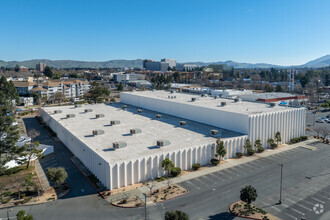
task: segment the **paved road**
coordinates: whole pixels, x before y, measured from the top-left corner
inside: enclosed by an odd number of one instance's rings
[[[179,209],[188,213],[192,220],[199,219],[237,219],[228,212],[228,205],[238,200],[240,187],[250,184],[256,188],[259,196],[256,202],[257,205],[284,219],[297,218],[305,217],[307,219],[330,219],[325,215],[329,214],[330,203],[326,196],[329,192],[330,174],[330,146],[318,142],[315,146],[317,151],[299,147],[291,150],[268,157],[259,159],[251,162],[180,183],[191,192],[184,196],[156,205],[148,207],[148,211],[154,219],[164,215],[166,210]],[[41,131],[40,143],[54,145],[55,151],[53,158],[48,158],[43,162],[43,166],[63,166],[67,168],[69,175],[68,182],[72,186],[72,190],[65,198],[45,204],[13,208],[12,215],[16,214],[18,210],[24,209],[33,215],[35,219],[124,219],[144,219],[144,208],[137,208],[125,209],[113,207],[98,196],[88,182],[70,161],[71,154],[63,144],[52,140],[34,119],[25,119],[27,129],[35,128]],[[283,201],[282,205],[276,205],[279,199],[279,188],[280,172],[279,163],[284,163],[283,180]],[[315,202],[323,204],[323,213],[317,215],[313,209]],[[0,209],[0,218],[6,217],[6,209]]]

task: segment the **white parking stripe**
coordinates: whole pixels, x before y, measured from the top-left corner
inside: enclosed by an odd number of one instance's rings
[[[233,174],[229,172],[230,171],[224,170],[221,172],[225,175],[227,175],[225,176],[231,179],[233,178],[229,175]]]
[[[297,217],[293,216],[286,212],[284,214],[288,216],[293,219],[297,220]]]
[[[191,181],[196,181],[202,184],[203,185],[209,186],[209,185],[200,180],[198,179],[200,178],[195,178]]]
[[[189,180],[184,182],[184,183],[188,183],[190,185],[195,188],[199,189],[201,188],[197,186],[190,181]]]
[[[221,181],[224,181],[224,179],[218,176],[213,173],[212,173],[208,175],[212,176],[217,179]]]
[[[315,204],[305,200],[300,201],[308,204],[314,206]]]
[[[325,202],[321,200],[314,197],[309,197],[312,199],[319,202],[324,204]]]
[[[294,204],[309,211],[311,211],[313,210],[299,203]]]
[[[289,209],[295,212],[296,212],[301,215],[305,215],[306,214],[298,210],[291,207]]]
[[[330,197],[324,196],[325,195],[315,194],[315,196],[318,196],[323,198],[326,199],[330,200]]]

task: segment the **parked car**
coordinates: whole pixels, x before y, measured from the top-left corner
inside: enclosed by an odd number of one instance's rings
[[[319,119],[317,119],[316,122],[319,123],[325,123],[325,120],[321,118]]]

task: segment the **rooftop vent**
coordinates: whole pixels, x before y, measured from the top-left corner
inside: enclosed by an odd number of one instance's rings
[[[162,147],[170,145],[170,141],[168,140],[159,140],[158,139],[157,144],[158,147]]]
[[[134,129],[130,129],[130,133],[133,134],[143,133],[141,132],[143,131],[139,128],[132,128]]]
[[[85,109],[84,111],[85,113],[92,112],[92,109]]]
[[[123,109],[127,109],[127,105],[123,105],[122,108]]]
[[[75,114],[68,114],[67,113],[66,118],[74,118],[75,116]]]
[[[120,124],[120,121],[118,120],[111,120],[110,123],[112,125],[116,125]]]
[[[54,114],[57,114],[62,113],[62,110],[54,110]]]
[[[156,116],[154,116],[158,119],[161,118],[161,114],[156,114]]]
[[[127,145],[127,143],[122,141],[117,141],[119,142],[114,142],[113,144],[113,148],[116,149],[125,148]]]
[[[205,97],[205,94],[201,94],[201,97]]]
[[[137,109],[138,114],[139,113],[142,113],[142,109]]]
[[[77,108],[82,107],[82,105],[80,104],[75,104],[74,107]]]
[[[211,130],[210,133],[212,136],[216,136],[218,134],[218,130]]]
[[[96,135],[100,135],[104,134],[104,130],[93,130],[93,132],[92,132],[94,136]]]
[[[194,97],[192,98],[191,99],[192,102],[196,101],[196,98]]]
[[[275,107],[277,105],[274,103],[269,103],[270,107]]]
[[[179,125],[180,123],[180,126],[185,126],[186,124],[186,122],[184,121],[180,121]]]
[[[96,114],[96,118],[101,118],[106,116],[103,114]]]
[[[235,97],[234,102],[236,102],[236,103],[241,101],[241,99],[240,98],[236,98]]]
[[[221,106],[226,106],[226,102],[221,102]]]

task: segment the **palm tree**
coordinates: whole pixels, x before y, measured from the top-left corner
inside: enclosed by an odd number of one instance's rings
[[[167,170],[169,176],[170,170],[170,169],[174,167],[174,166],[171,160],[167,158],[163,160],[162,163],[162,168],[164,168],[164,170]]]

